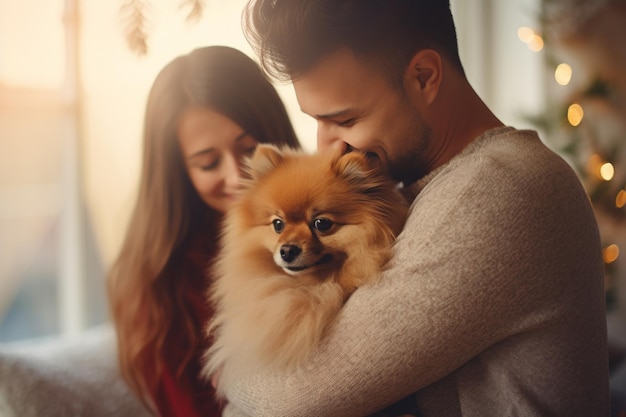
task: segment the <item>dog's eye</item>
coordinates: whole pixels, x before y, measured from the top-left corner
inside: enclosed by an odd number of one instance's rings
[[[321,232],[325,232],[329,230],[333,225],[334,223],[330,220],[326,218],[318,218],[313,221],[313,227],[317,230]]]
[[[284,222],[280,219],[274,219],[272,222],[273,227],[276,233],[280,233],[283,231],[284,227]]]

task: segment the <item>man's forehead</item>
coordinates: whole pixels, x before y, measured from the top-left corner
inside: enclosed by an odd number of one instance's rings
[[[362,94],[362,89],[371,83],[372,71],[365,68],[349,51],[340,50],[333,53],[321,61],[311,69],[292,81],[298,102],[304,112],[313,116],[317,114],[327,114],[342,111]]]

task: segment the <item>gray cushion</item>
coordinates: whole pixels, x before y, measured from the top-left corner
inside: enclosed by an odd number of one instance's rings
[[[151,415],[135,397],[120,376],[115,347],[115,334],[110,326],[107,325],[91,329],[77,337],[69,339],[45,339],[0,345],[0,416],[5,417],[147,417]]]

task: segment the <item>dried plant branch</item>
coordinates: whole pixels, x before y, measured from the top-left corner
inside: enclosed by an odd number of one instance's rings
[[[182,0],[181,2],[180,9],[188,8],[190,10],[187,14],[186,21],[190,23],[197,23],[202,17],[204,10],[204,0]]]
[[[147,23],[147,5],[144,0],[125,0],[120,8],[120,14],[124,27],[125,39],[130,50],[138,55],[143,56],[147,54],[148,50],[147,38],[148,38],[146,29]]]
[[[148,39],[147,26],[148,20],[147,16],[149,7],[149,0],[124,0],[119,11],[124,28],[124,34],[127,44],[131,51],[140,56],[145,56],[148,52]],[[179,9],[187,9],[186,21],[190,23],[197,23],[202,17],[204,10],[204,0],[180,0],[180,4]]]

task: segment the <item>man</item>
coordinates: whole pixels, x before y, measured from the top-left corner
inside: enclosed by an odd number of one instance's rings
[[[292,81],[302,110],[317,120],[319,150],[337,146],[347,151],[364,152],[380,161],[394,178],[417,193],[404,231],[396,242],[395,256],[377,285],[359,288],[348,301],[330,332],[308,363],[295,371],[258,370],[225,390],[230,401],[226,415],[301,416],[365,416],[406,399],[424,416],[605,416],[609,414],[607,354],[602,262],[597,227],[585,192],[567,164],[543,145],[535,132],[505,127],[480,99],[467,81],[458,55],[455,29],[447,0],[254,0],[246,9],[247,37],[257,49],[264,67],[274,74]]]

